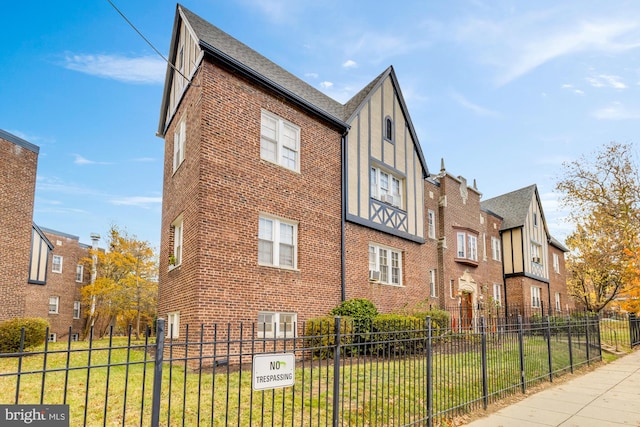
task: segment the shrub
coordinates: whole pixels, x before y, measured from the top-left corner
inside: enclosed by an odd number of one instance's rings
[[[413,316],[423,321],[424,322],[428,316],[431,320],[432,336],[438,336],[446,334],[450,329],[450,313],[447,311],[435,308],[437,309],[431,309],[427,311],[424,311],[409,313]]]
[[[335,339],[335,316],[322,316],[324,317],[315,318],[308,320],[305,325],[305,342],[306,347],[311,349],[314,358],[326,359],[333,356],[333,348],[336,344]],[[340,326],[341,340],[341,345],[346,346],[342,353],[347,352],[349,346],[352,342],[353,336],[353,323],[349,317],[341,318]]]
[[[354,333],[358,334],[360,338],[366,340],[366,336],[371,330],[371,324],[374,317],[378,314],[378,310],[372,302],[366,299],[356,299],[358,298],[344,301],[338,306],[334,308],[330,311],[330,314],[336,316],[345,316],[350,317],[353,321]]]
[[[424,339],[426,335],[424,328],[424,321],[416,317],[397,314],[382,314],[375,317],[372,322],[372,337],[370,345],[370,351],[374,354],[394,355],[405,354],[412,354],[421,351],[424,347]]]
[[[12,353],[20,351],[21,332],[24,327],[25,331],[24,340],[24,348],[28,348],[43,343],[46,337],[46,332],[49,325],[47,320],[39,318],[15,318],[0,323],[0,353]]]

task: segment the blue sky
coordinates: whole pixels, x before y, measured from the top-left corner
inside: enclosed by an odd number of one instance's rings
[[[438,173],[442,157],[449,172],[476,182],[485,199],[537,183],[551,233],[562,241],[570,229],[553,190],[562,170],[561,164],[594,152],[610,141],[634,143],[640,117],[640,1],[403,1],[395,2],[336,0],[317,2],[302,0],[185,0],[186,7],[337,100],[345,102],[387,67],[393,64],[431,173]],[[3,6],[3,24],[0,28],[0,95],[0,128],[40,146],[34,218],[38,225],[75,235],[88,244],[90,232],[106,233],[112,223],[159,248],[161,207],[163,142],[156,134],[166,64],[105,0],[79,1],[64,0],[55,2],[9,2]],[[176,4],[165,0],[112,1],[163,55],[168,51]]]

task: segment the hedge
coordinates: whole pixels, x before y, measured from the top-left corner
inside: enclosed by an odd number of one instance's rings
[[[20,345],[22,329],[25,331],[23,349],[38,345],[45,342],[47,329],[50,326],[47,320],[40,318],[15,318],[0,323],[0,353],[14,353],[20,351]]]

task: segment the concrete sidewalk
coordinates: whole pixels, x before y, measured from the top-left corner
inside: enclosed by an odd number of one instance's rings
[[[499,410],[485,417],[465,424],[470,427],[500,427],[555,426],[571,427],[640,426],[640,351],[636,351],[583,375],[577,375],[572,379],[534,394],[512,405]]]

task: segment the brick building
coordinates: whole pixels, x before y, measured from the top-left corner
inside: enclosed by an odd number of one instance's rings
[[[0,234],[0,249],[3,261],[0,266],[0,291],[3,299],[0,305],[0,321],[20,317],[42,317],[50,322],[50,339],[54,340],[68,336],[70,326],[73,338],[77,339],[82,332],[83,326],[79,289],[89,278],[79,261],[88,255],[88,246],[80,243],[78,237],[39,227],[33,223],[33,215],[37,164],[39,147],[0,129],[0,168],[2,175],[0,182],[0,221],[4,221]]]
[[[264,334],[282,334],[294,322],[325,314],[344,299],[369,298],[384,313],[423,304],[444,308],[454,305],[472,314],[487,304],[508,304],[508,292],[520,292],[519,309],[528,308],[523,285],[518,289],[510,283],[521,277],[546,284],[546,291],[564,292],[564,269],[556,276],[516,271],[503,275],[504,259],[517,256],[505,251],[505,214],[485,207],[475,183],[471,187],[464,178],[449,174],[442,165],[439,175],[430,174],[395,72],[390,66],[345,104],[340,104],[178,4],[170,49],[171,66],[167,70],[158,133],[165,141],[165,151],[159,287],[159,316],[166,318],[175,337],[180,335],[181,325],[220,322],[259,322]],[[546,224],[541,224],[540,244],[545,247],[539,260],[565,250],[549,236]],[[544,221],[538,199],[539,221]],[[526,250],[519,257],[532,255]]]

